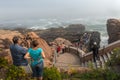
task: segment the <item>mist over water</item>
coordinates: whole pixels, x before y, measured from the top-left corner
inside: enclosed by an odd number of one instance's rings
[[[13,29],[19,27],[23,28],[40,29],[45,29],[53,27],[66,27],[70,24],[82,24],[86,26],[86,30],[91,31],[99,31],[101,34],[101,45],[107,45],[107,40],[108,38],[106,28],[106,23],[107,19],[112,18],[119,18],[120,16],[120,0],[0,0],[0,28],[6,28]]]

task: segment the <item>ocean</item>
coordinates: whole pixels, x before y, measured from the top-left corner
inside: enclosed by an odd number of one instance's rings
[[[55,28],[60,27],[66,27],[71,24],[81,24],[85,25],[86,29],[86,31],[96,31],[100,32],[101,36],[101,44],[100,42],[101,47],[106,46],[108,43],[108,37],[106,28],[108,27],[106,27],[107,19],[105,18],[96,18],[98,19],[92,18],[94,19],[88,18],[80,18],[76,19],[31,19],[15,20],[8,20],[0,21],[0,28],[7,29],[22,28],[33,29],[37,30],[38,29],[45,29],[53,27]]]

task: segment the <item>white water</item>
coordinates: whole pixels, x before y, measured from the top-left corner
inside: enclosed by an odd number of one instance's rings
[[[67,20],[61,19],[36,19],[20,20],[12,20],[14,21],[10,20],[11,21],[7,20],[9,21],[3,21],[1,22],[0,20],[0,28],[7,28],[11,29],[12,27],[12,29],[18,27],[24,28],[35,29],[45,29],[53,27],[66,27],[71,24],[81,24],[85,25],[86,29],[86,30],[91,31],[99,31],[101,34],[101,47],[105,45],[107,45],[108,35],[107,36],[106,23],[107,19],[103,18],[94,19],[88,18],[80,18],[76,19],[71,19]]]

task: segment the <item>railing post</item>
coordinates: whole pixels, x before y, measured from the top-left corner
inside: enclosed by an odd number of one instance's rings
[[[85,60],[84,65],[84,67],[87,67],[87,64]]]
[[[106,54],[103,55],[105,62],[107,62],[107,58]]]
[[[109,60],[108,53],[105,54],[107,61]]]
[[[100,68],[101,66],[100,56],[98,56],[98,59],[96,61],[97,68]]]
[[[92,68],[93,66],[93,64],[92,59],[88,61],[88,67]]]
[[[108,52],[107,54],[109,61],[111,57],[111,56],[110,52]]]
[[[101,54],[100,59],[102,68],[106,67],[103,65],[105,65],[105,61],[103,56]]]
[[[85,67],[85,63],[83,61],[81,65],[83,67]]]
[[[53,62],[53,66],[55,66],[57,59],[57,52],[54,48],[54,57]]]

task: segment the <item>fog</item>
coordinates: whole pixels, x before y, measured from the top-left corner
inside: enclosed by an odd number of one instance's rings
[[[73,18],[90,17],[104,17],[108,16],[115,17],[120,15],[120,0],[0,0],[0,20],[13,19],[19,19],[36,18]]]

